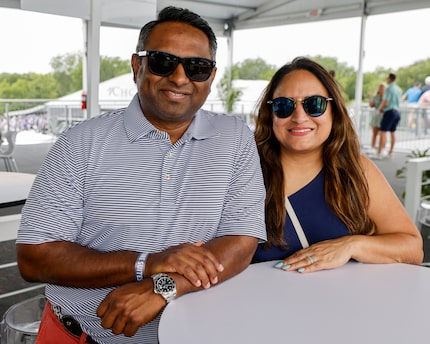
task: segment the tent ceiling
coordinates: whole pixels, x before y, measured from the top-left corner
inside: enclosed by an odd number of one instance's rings
[[[205,17],[218,34],[224,30],[225,23],[232,23],[234,30],[257,28],[272,26],[302,23],[343,18],[360,17],[363,13],[364,1],[360,0],[233,0],[198,1],[189,0],[175,1],[175,5],[193,10]],[[365,13],[369,15],[379,14],[430,7],[430,0],[366,0]],[[173,2],[168,0],[157,0],[157,11]]]
[[[166,6],[173,4],[179,7],[187,8],[203,16],[210,24],[219,36],[223,34],[226,24],[232,25],[232,29],[236,30],[301,23],[342,18],[359,17],[363,14],[363,8],[365,3],[365,13],[371,15],[425,8],[430,8],[430,0],[287,0],[181,0],[177,1],[165,0],[98,0],[103,5],[101,23],[106,26],[115,26],[135,28],[139,28],[149,20],[155,18],[157,12]],[[24,9],[75,17],[90,19],[90,0],[74,0],[72,5],[69,0],[0,0],[0,7],[7,7]]]

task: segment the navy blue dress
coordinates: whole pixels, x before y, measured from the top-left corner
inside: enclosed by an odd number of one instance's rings
[[[324,196],[324,174],[323,169],[311,182],[289,197],[290,202],[303,229],[310,245],[317,242],[349,235],[348,227],[331,211],[326,202]],[[287,250],[277,247],[273,247],[267,250],[263,248],[263,243],[259,245],[251,263],[255,263],[272,260],[282,260],[302,248],[298,237],[291,221],[287,213],[286,223],[284,227],[284,239],[287,244]]]

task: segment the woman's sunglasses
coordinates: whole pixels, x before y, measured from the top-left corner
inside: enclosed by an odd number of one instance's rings
[[[206,81],[210,76],[216,63],[213,61],[205,58],[197,57],[191,57],[183,58],[161,51],[139,51],[137,54],[141,57],[148,57],[148,64],[150,72],[156,75],[165,77],[171,75],[176,69],[179,63],[183,65],[186,75],[190,80],[198,82]]]
[[[328,101],[334,100],[331,98],[317,95],[313,95],[305,98],[302,100],[297,98],[297,102],[302,103],[304,109],[307,114],[312,117],[318,117],[322,115],[326,110]],[[286,118],[290,116],[293,112],[296,107],[296,102],[293,98],[285,97],[279,97],[272,100],[267,101],[268,104],[272,104],[272,108],[273,112],[277,117],[282,118]]]

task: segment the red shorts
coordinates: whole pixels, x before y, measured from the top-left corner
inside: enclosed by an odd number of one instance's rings
[[[37,337],[35,344],[59,344],[57,343],[66,344],[83,344],[88,343],[87,338],[87,334],[83,333],[80,337],[75,336],[69,332],[63,325],[54,313],[51,308],[51,304],[47,301],[43,312],[41,321]]]

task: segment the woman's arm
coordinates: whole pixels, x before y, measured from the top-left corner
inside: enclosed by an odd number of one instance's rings
[[[376,223],[376,232],[372,235],[349,235],[335,239],[318,242],[295,253],[275,266],[288,271],[310,272],[340,267],[352,259],[365,263],[406,263],[420,265],[423,259],[423,241],[420,233],[398,198],[380,170],[367,158],[363,156],[362,160],[368,181],[370,202],[368,210],[369,217]]]

